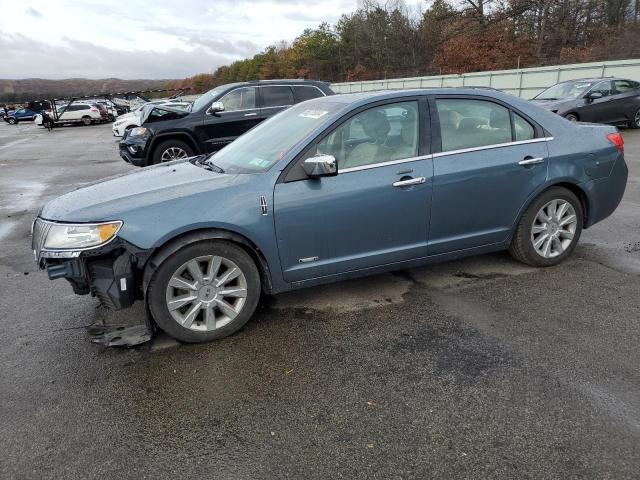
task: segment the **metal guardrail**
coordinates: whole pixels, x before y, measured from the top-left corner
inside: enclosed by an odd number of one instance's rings
[[[391,89],[452,87],[477,86],[491,87],[525,98],[531,98],[550,86],[561,81],[589,77],[619,76],[636,80],[640,80],[640,59],[630,59],[626,60],[550,66],[509,70],[478,72],[462,74],[430,76],[355,82],[334,83],[330,86],[337,93],[349,93],[378,90]]]

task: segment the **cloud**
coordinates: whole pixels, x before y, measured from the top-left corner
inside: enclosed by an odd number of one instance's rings
[[[3,64],[3,78],[49,78],[53,79],[72,78],[90,78],[94,79],[115,77],[125,79],[154,78],[162,79],[183,78],[198,73],[209,72],[220,66],[241,57],[219,53],[200,47],[189,50],[174,48],[163,52],[138,50],[130,51],[112,49],[89,42],[65,38],[65,45],[60,46],[38,41],[20,34],[0,36],[0,51],[4,52]],[[29,62],[24,61],[24,51],[29,52]],[[18,71],[18,75],[11,74]]]
[[[37,18],[42,18],[43,16],[40,12],[31,7],[30,7],[25,10],[25,12],[26,14],[32,17]]]

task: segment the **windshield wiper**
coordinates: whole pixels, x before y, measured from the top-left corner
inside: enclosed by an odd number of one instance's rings
[[[190,160],[193,164],[201,167],[210,171],[213,171],[217,173],[225,173],[224,169],[214,164],[210,160],[210,155],[199,155]]]

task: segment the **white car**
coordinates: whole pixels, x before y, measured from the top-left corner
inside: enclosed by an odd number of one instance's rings
[[[152,101],[140,106],[132,112],[122,115],[113,123],[112,128],[113,135],[117,137],[122,137],[127,130],[140,126],[140,118],[143,108],[147,105],[164,105],[176,108],[186,109],[190,107],[191,103],[189,102],[174,102],[164,100],[160,101]]]
[[[100,123],[102,119],[100,111],[97,107],[87,104],[77,104],[73,103],[63,107],[56,108],[57,118],[52,110],[47,111],[48,116],[53,119],[55,124],[80,123],[84,125],[89,125],[93,123]],[[38,114],[34,120],[37,125],[42,125],[42,115]]]

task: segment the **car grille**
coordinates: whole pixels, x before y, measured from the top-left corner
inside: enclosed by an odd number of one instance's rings
[[[41,267],[41,253],[48,233],[51,227],[51,223],[45,222],[39,218],[35,218],[32,228],[32,248],[34,255],[36,263]]]

